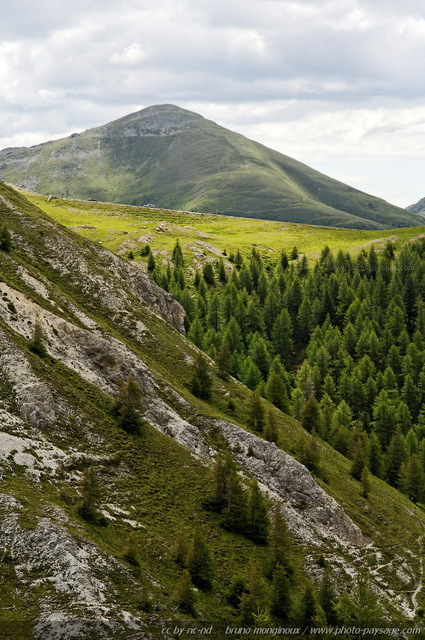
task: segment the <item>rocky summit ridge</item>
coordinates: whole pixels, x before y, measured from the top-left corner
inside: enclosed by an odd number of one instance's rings
[[[10,148],[0,151],[0,178],[8,182],[42,194],[49,194],[136,205],[150,204],[160,208],[194,211],[320,225],[361,229],[381,229],[421,225],[422,219],[416,215],[333,179],[290,157],[266,147],[197,114],[173,105],[154,105],[101,126],[57,140],[30,147]]]

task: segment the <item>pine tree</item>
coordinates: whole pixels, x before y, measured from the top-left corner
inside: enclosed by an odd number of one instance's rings
[[[178,239],[177,239],[174,247],[172,253],[172,260],[176,269],[185,267],[184,266],[184,260],[182,250]]]
[[[367,578],[365,574],[359,574],[357,580],[357,585],[355,590],[351,597],[345,592],[339,599],[335,607],[338,617],[338,624],[363,628],[381,627],[382,620],[385,620],[383,610],[379,602],[379,598],[369,586]]]
[[[196,613],[196,593],[193,588],[190,576],[188,569],[184,569],[176,586],[174,598],[177,603],[179,609],[184,612],[193,615]]]
[[[227,380],[231,371],[232,357],[230,346],[228,340],[223,340],[220,347],[216,357],[216,361],[218,368],[218,374],[222,379]]]
[[[328,567],[325,565],[319,596],[319,603],[325,614],[326,618],[326,624],[336,626],[337,622],[337,618],[335,612],[334,604],[337,598],[335,590],[331,579],[331,575]]]
[[[321,471],[320,462],[320,451],[318,441],[314,430],[311,435],[306,437],[303,433],[302,437],[300,451],[300,462],[305,465],[308,469],[316,475],[320,475]]]
[[[318,604],[317,597],[315,593],[314,589],[311,583],[309,582],[305,590],[301,603],[299,620],[301,628],[310,628],[315,626],[316,617],[318,612]]]
[[[4,225],[0,228],[0,250],[9,253],[12,249],[13,248],[12,243],[12,238],[10,232],[7,227]]]
[[[147,267],[148,271],[152,273],[155,270],[156,266],[156,262],[153,254],[152,251],[150,251],[148,256]]]
[[[269,529],[267,576],[271,577],[279,564],[284,568],[292,581],[294,571],[291,560],[291,541],[286,523],[282,514],[279,504],[275,504],[271,513],[271,521]]]
[[[361,479],[362,491],[362,496],[367,499],[369,496],[371,488],[371,485],[369,475],[369,471],[367,466],[364,466],[362,471],[360,481]]]
[[[44,341],[45,341],[45,337],[39,321],[37,320],[35,323],[33,335],[32,339],[28,341],[28,347],[32,353],[37,355],[42,358],[46,357],[48,354]]]
[[[368,451],[369,468],[370,472],[377,477],[380,478],[382,477],[383,466],[383,462],[380,442],[378,436],[372,432],[369,443],[369,453]]]
[[[188,567],[193,584],[203,590],[209,590],[212,586],[214,572],[212,559],[210,551],[200,530],[199,527],[195,527],[191,546],[189,550],[188,559]]]
[[[279,313],[274,323],[272,330],[272,340],[276,353],[280,355],[282,359],[285,363],[289,364],[292,355],[293,347],[293,341],[292,337],[293,333],[293,328],[291,318],[287,309],[283,308]]]
[[[279,434],[278,430],[277,425],[273,411],[271,407],[269,407],[266,418],[264,429],[264,436],[269,442],[273,442],[278,445],[279,439]]]
[[[404,437],[399,427],[398,427],[392,437],[387,451],[386,460],[386,473],[385,478],[390,485],[397,487],[399,483],[402,464],[406,461],[407,455]]]
[[[223,511],[223,518],[222,523],[223,527],[229,530],[244,534],[247,528],[248,514],[247,492],[243,489],[241,481],[234,469],[227,478],[226,482],[225,505]]]
[[[258,483],[254,480],[251,485],[248,501],[247,536],[258,544],[266,544],[268,538],[269,520],[267,503],[258,486]]]
[[[413,453],[407,462],[403,463],[401,470],[400,487],[401,491],[407,495],[413,502],[417,503],[422,501],[424,496],[424,472],[420,461],[417,455]]]
[[[143,424],[142,414],[144,413],[145,409],[141,392],[138,384],[134,377],[130,374],[125,382],[121,380],[118,390],[118,394],[111,412],[118,418],[118,423],[121,428],[128,433],[138,436],[141,432]]]
[[[250,405],[249,410],[249,417],[248,422],[250,427],[254,430],[258,432],[262,432],[264,425],[264,410],[261,398],[259,392],[256,390],[254,390],[251,395]]]
[[[211,376],[208,369],[208,365],[204,356],[200,353],[198,353],[193,364],[193,370],[191,384],[191,392],[197,397],[203,399],[209,399],[211,395],[212,381]]]
[[[283,412],[289,414],[290,412],[290,404],[285,383],[281,377],[276,372],[272,371],[268,377],[265,389],[266,398],[279,409]]]
[[[97,512],[97,507],[100,500],[100,493],[99,484],[96,477],[95,471],[93,467],[89,467],[84,470],[81,482],[81,492],[82,494],[81,503],[78,509],[78,514],[85,520],[90,523],[97,525],[106,526],[107,522],[106,518]]]
[[[241,594],[239,609],[240,613],[238,622],[244,626],[257,626],[257,620],[263,614],[267,614],[269,610],[269,595],[267,585],[262,575],[260,567],[256,564],[252,562],[249,569],[249,576],[246,585],[246,591]]]
[[[271,608],[271,612],[280,619],[285,621],[289,619],[291,615],[292,598],[291,595],[291,583],[286,571],[282,565],[277,565],[277,566],[273,574],[272,583]]]
[[[322,419],[320,407],[314,395],[311,394],[303,408],[301,414],[301,424],[307,431],[312,432],[313,430],[320,431],[321,427]]]

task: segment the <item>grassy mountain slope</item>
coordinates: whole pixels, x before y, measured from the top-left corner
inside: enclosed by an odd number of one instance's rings
[[[201,507],[211,490],[210,459],[216,449],[230,447],[246,477],[257,477],[281,507],[297,540],[295,600],[302,596],[307,574],[319,585],[323,570],[322,553],[340,589],[352,585],[352,575],[366,566],[394,621],[417,620],[423,605],[421,560],[424,512],[387,485],[373,477],[370,500],[361,497],[361,485],[349,475],[349,461],[324,443],[319,443],[326,480],[315,479],[289,455],[299,455],[302,430],[297,422],[276,410],[281,450],[246,429],[250,392],[233,378],[225,382],[216,376],[212,362],[206,363],[214,379],[211,401],[198,400],[188,391],[197,349],[183,336],[181,308],[134,266],[59,225],[10,188],[0,184],[0,215],[12,234],[14,250],[0,253],[0,458],[2,474],[0,541],[3,590],[2,633],[27,638],[32,627],[36,638],[65,637],[73,632],[83,637],[129,638],[137,629],[148,638],[164,637],[162,627],[214,624],[213,637],[221,637],[220,625],[236,624],[237,612],[224,597],[234,577],[247,572],[250,560],[264,561],[266,549],[221,528],[218,515]],[[215,587],[212,592],[198,592],[197,620],[177,611],[173,593],[181,571],[173,556],[179,531],[186,529],[191,533],[197,522],[210,544],[216,567]],[[147,400],[146,424],[139,438],[122,432],[110,411],[120,382],[132,373]],[[87,523],[77,515],[82,475],[88,466],[94,467],[100,486],[99,507],[110,522],[106,528]],[[49,356],[41,358],[28,349],[36,323],[42,330]],[[132,536],[141,568],[131,565],[123,557]],[[154,605],[149,612],[142,607],[144,590],[150,592]],[[228,409],[228,393],[234,400],[234,410]]]
[[[374,230],[338,229],[251,219],[173,211],[61,198],[50,198],[26,192],[24,196],[58,222],[90,240],[101,243],[116,253],[126,255],[130,250],[134,253],[136,261],[140,261],[139,252],[148,243],[156,256],[169,255],[178,237],[189,263],[201,263],[206,260],[215,260],[226,251],[227,255],[238,250],[244,255],[248,255],[253,247],[272,260],[284,249],[289,253],[296,245],[300,253],[304,253],[314,262],[325,245],[336,251],[340,249],[356,254],[364,247],[372,243],[378,248],[389,240],[402,244],[424,233],[425,227],[408,227],[395,230]]]
[[[162,207],[331,226],[364,229],[380,229],[421,224],[418,216],[328,177],[293,159],[226,129],[196,114],[171,105],[161,105],[145,109],[100,127],[59,140],[28,148],[6,149],[0,152],[0,178],[42,193],[141,205],[148,202]]]

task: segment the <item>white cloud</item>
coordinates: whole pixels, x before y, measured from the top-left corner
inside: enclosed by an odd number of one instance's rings
[[[338,161],[341,175],[363,176],[363,172],[349,166],[350,158],[372,158],[388,167],[388,159],[395,163],[411,158],[422,161],[425,142],[424,118],[425,110],[422,62],[425,56],[425,6],[422,0],[388,0],[378,3],[374,0],[249,0],[157,0],[154,4],[147,0],[62,0],[61,4],[53,0],[17,0],[2,9],[0,56],[0,146],[30,144],[105,123],[148,104],[168,102],[180,104],[310,164]],[[374,171],[369,172],[372,193]],[[394,190],[393,179],[387,189]]]

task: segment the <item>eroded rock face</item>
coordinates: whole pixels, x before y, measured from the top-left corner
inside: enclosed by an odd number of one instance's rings
[[[180,332],[184,333],[184,311],[180,304],[168,293],[163,290],[138,268],[126,262],[100,246],[82,241],[76,242],[75,238],[64,229],[60,236],[57,232],[56,227],[45,218],[36,220],[17,210],[5,197],[0,196],[2,202],[19,220],[26,227],[34,227],[39,235],[38,242],[44,245],[41,256],[45,263],[61,276],[66,277],[88,295],[99,301],[103,306],[114,314],[121,313],[124,309],[131,313],[132,301],[127,292],[131,292],[135,296],[150,309],[172,325]],[[38,259],[33,246],[26,244],[23,236],[21,242],[26,245],[26,249],[34,259]]]
[[[111,585],[111,572],[121,574],[121,581],[132,583],[132,579],[121,564],[113,558],[100,553],[96,546],[75,538],[64,528],[48,518],[39,518],[35,527],[29,529],[20,524],[19,518],[23,508],[19,501],[6,494],[0,494],[0,552],[8,554],[9,562],[13,564],[17,577],[29,594],[36,589],[44,591],[44,610],[33,630],[36,638],[67,639],[74,637],[84,637],[88,631],[99,631],[99,637],[114,638],[117,631],[143,630],[141,623],[130,614],[115,606]],[[150,638],[149,633],[139,637]]]
[[[306,542],[322,546],[324,539],[331,539],[340,545],[363,546],[369,542],[336,501],[327,494],[316,482],[305,466],[274,445],[225,421],[217,420],[215,422],[233,449],[238,462],[264,486],[270,493],[279,498],[292,529]]]

